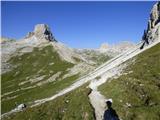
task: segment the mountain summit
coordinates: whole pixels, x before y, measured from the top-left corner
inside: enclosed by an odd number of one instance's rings
[[[150,30],[156,26],[160,21],[160,2],[157,2],[153,7],[150,14],[150,18],[148,22],[148,30]]]
[[[40,39],[45,39],[51,41],[56,41],[52,34],[52,33],[48,25],[44,24],[37,24],[35,27],[34,32],[36,37],[38,37]]]
[[[34,37],[34,38],[38,39],[39,42],[53,41],[56,42],[56,41],[51,31],[49,26],[45,24],[37,24],[35,27],[33,32],[29,32],[25,38],[26,39],[30,39]]]
[[[159,37],[160,33],[160,2],[157,2],[153,7],[151,11],[150,16],[148,22],[148,26],[147,30],[144,30],[144,33],[142,39],[148,43],[148,44],[155,41],[160,39]]]

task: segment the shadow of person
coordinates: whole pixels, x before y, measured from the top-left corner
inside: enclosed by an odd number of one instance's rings
[[[119,118],[116,112],[111,106],[112,106],[112,102],[111,101],[107,101],[106,103],[108,108],[104,113],[104,115],[103,120],[119,120]]]

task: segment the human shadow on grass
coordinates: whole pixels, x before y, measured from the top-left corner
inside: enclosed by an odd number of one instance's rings
[[[120,120],[116,112],[112,107],[112,102],[110,101],[106,101],[107,106],[108,108],[104,113],[103,120]]]

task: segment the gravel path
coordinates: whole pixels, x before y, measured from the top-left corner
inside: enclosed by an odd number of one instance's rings
[[[116,77],[120,75],[121,71],[126,67],[124,66],[121,65],[121,66],[113,68],[114,69],[109,70],[99,77],[101,78],[97,80],[96,79],[92,80],[89,86],[92,90],[92,91],[89,95],[90,102],[94,108],[95,110],[95,112],[96,120],[101,120],[103,119],[103,115],[106,108],[106,100],[107,100],[97,89],[97,87],[106,82],[109,78],[113,77],[117,76]]]

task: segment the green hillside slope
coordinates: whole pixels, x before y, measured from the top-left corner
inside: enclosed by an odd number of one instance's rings
[[[33,120],[93,120],[95,119],[94,115],[94,111],[92,107],[89,102],[89,98],[87,97],[90,91],[90,89],[85,87],[87,86],[85,85],[67,94],[57,98],[54,100],[38,106],[32,108],[28,108],[22,112],[12,114],[12,115],[4,119],[11,120]]]
[[[43,48],[35,48],[32,52],[17,56],[13,57],[9,60],[9,63],[15,66],[13,70],[4,74],[2,74],[2,82],[1,80],[2,86],[2,113],[9,111],[14,108],[16,107],[15,104],[19,105],[18,104],[31,102],[35,100],[53,95],[59,91],[73,83],[78,77],[80,75],[75,75],[62,79],[63,75],[67,73],[67,69],[72,67],[75,65],[61,60],[58,54],[53,48],[53,47],[49,45]],[[59,71],[59,73],[54,81],[53,79],[55,79],[51,77],[58,73]],[[52,79],[48,80],[50,78],[52,78]]]
[[[117,78],[111,79],[107,82],[98,88],[101,92],[107,98],[113,98],[113,107],[116,111],[121,119],[126,120],[159,120],[160,118],[160,69],[160,44],[159,44],[145,51],[127,62],[131,64],[124,70],[124,74]],[[34,100],[38,98],[41,98],[55,94],[58,91],[74,82],[79,75],[78,74],[65,79],[61,79],[65,73],[67,68],[74,66],[74,65],[63,61],[59,58],[57,54],[51,47],[52,46],[48,46],[40,50],[37,48],[35,48],[34,52],[22,55],[20,59],[14,56],[10,61],[11,64],[23,63],[20,68],[16,68],[15,72],[12,71],[4,74],[2,77],[2,93],[4,94],[11,91],[17,90],[19,87],[19,83],[26,81],[26,73],[30,72],[29,74],[35,76],[44,66],[44,72],[41,73],[40,76],[47,75],[47,77],[41,80],[44,81],[50,77],[49,71],[55,71],[54,75],[56,73],[59,71],[63,71],[58,78],[59,80],[29,89],[17,91],[6,96],[2,97],[2,110],[8,111],[10,109],[15,107],[15,102],[19,102],[18,104],[22,103],[26,103]],[[86,88],[86,85],[85,85],[67,94],[57,98],[56,99],[36,107],[28,108],[21,112],[10,115],[7,119],[19,120],[24,119],[39,119],[44,120],[48,119],[57,120],[91,120],[95,119],[94,110],[90,104],[88,96],[90,89]],[[31,67],[36,61],[42,61],[38,63],[45,63],[46,66],[43,65],[36,68],[32,72],[26,70],[28,69],[22,70],[22,66]],[[21,86],[26,87],[35,85],[42,81],[38,81],[34,83],[27,82]],[[36,56],[42,56],[40,60],[37,57],[30,59],[26,62],[28,55],[34,57],[35,55],[32,56],[32,54],[36,54]],[[20,69],[22,74],[15,78],[13,77],[16,71],[20,71]],[[49,60],[44,57],[42,57],[44,53],[48,55]],[[55,66],[50,67],[49,65],[53,60]],[[9,83],[11,83],[16,86],[11,87]],[[53,59],[52,60],[53,55],[58,57]],[[12,97],[16,95],[20,95],[15,98]],[[11,97],[12,99],[6,100]],[[25,74],[23,71],[27,71]],[[60,66],[63,64],[64,67]],[[24,79],[20,79],[24,77]]]
[[[104,84],[99,87],[99,89],[103,95],[104,94],[107,98],[112,98],[113,100],[113,107],[117,112],[120,118],[124,120],[160,120],[160,44],[159,44],[142,53],[135,57],[135,61],[130,64],[124,71],[124,73],[128,73],[129,74],[122,75],[118,78],[110,80]],[[130,62],[131,60],[127,61]]]

